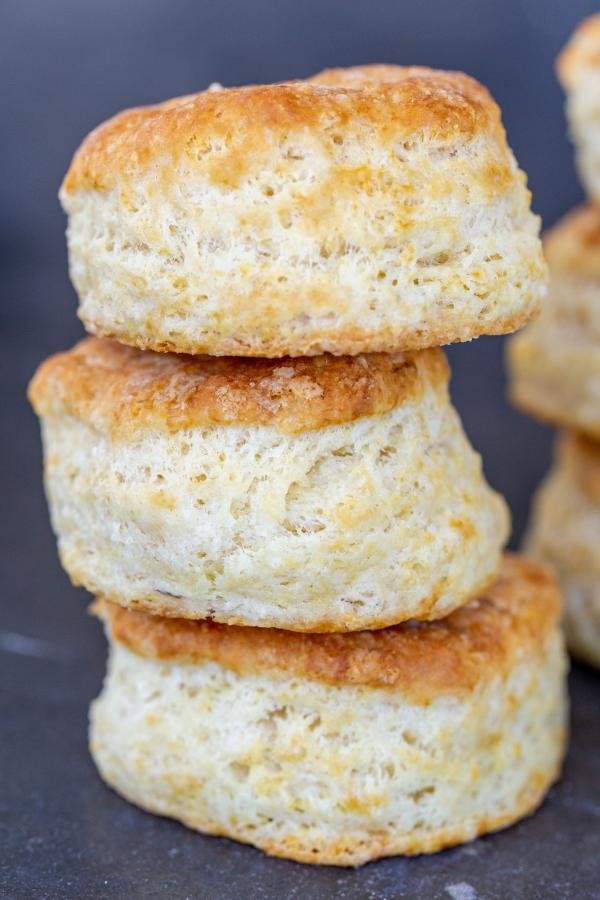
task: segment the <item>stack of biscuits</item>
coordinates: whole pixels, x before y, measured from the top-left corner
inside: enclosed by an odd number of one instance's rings
[[[551,273],[549,298],[540,318],[510,343],[509,362],[512,377],[511,394],[515,404],[531,415],[560,428],[553,467],[534,499],[532,519],[525,545],[532,556],[556,567],[565,596],[567,641],[574,655],[600,668],[600,14],[582,23],[558,59],[558,74],[567,93],[567,113],[577,152],[578,169],[589,198],[588,204],[570,212],[546,234],[545,249]]]
[[[510,823],[537,807],[559,770],[565,735],[564,661],[558,588],[544,567],[503,553],[509,526],[506,504],[487,484],[448,395],[449,369],[440,344],[515,330],[537,313],[545,287],[545,266],[525,179],[506,143],[497,106],[483,87],[465,75],[418,68],[377,66],[327,71],[305,81],[209,91],[121,114],[93,131],[76,154],[60,193],[69,221],[70,268],[89,338],[40,366],[29,392],[42,423],[47,493],[62,562],[73,581],[92,591],[110,643],[109,674],[91,712],[91,750],[102,777],[128,800],[202,831],[246,841],[270,853],[306,862],[354,865],[388,854],[432,852]]]

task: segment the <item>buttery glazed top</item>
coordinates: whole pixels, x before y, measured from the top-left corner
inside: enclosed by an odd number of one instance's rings
[[[558,455],[566,464],[583,492],[589,496],[592,501],[600,504],[600,445],[582,435],[575,432],[563,432],[560,437],[558,444]]]
[[[205,165],[213,182],[234,188],[260,162],[261,156],[295,133],[309,132],[324,143],[343,144],[345,134],[367,127],[371,140],[394,147],[397,142],[427,135],[438,141],[467,141],[482,133],[505,148],[505,136],[498,107],[484,87],[463,73],[438,71],[422,67],[374,66],[327,70],[304,81],[211,90],[121,112],[91,132],[76,153],[61,188],[66,194],[81,189],[108,190],[124,180],[135,181],[140,174],[159,165],[161,180],[173,178],[172,166],[184,157],[199,167]],[[489,181],[496,182],[500,176],[498,167],[490,164]]]
[[[600,211],[592,205],[585,205],[576,208],[568,213],[552,228],[544,235],[544,250],[551,268],[558,269],[577,275],[600,279]]]
[[[141,351],[107,339],[88,337],[71,350],[51,357],[40,366],[29,387],[29,398],[38,416],[69,414],[114,437],[126,438],[149,428],[170,432],[206,425],[253,424],[271,426],[288,434],[354,421],[362,417],[383,414],[405,402],[418,400],[426,383],[444,387],[450,377],[447,362],[440,348],[397,354],[374,354],[340,357],[326,355],[304,358],[278,359],[190,356]]]
[[[561,610],[560,595],[556,582],[546,569],[519,556],[506,554],[496,583],[480,598],[453,612],[446,619],[430,622],[410,622],[380,630],[339,634],[305,634],[275,629],[230,626],[204,621],[163,618],[129,610],[105,601],[97,601],[94,610],[105,620],[112,639],[144,657],[195,664],[210,660],[241,674],[263,673],[275,677],[299,677],[334,685],[358,685],[399,690],[421,703],[442,695],[454,695],[473,690],[477,683],[507,672],[518,658],[527,658],[540,651],[557,624]]]
[[[600,70],[600,12],[587,18],[580,23],[557,59],[557,72],[564,89],[571,89],[591,70],[596,69]]]

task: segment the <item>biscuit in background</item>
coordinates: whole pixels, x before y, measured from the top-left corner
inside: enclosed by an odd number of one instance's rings
[[[591,200],[600,201],[600,12],[582,21],[557,59],[557,73],[567,96],[566,111],[570,133],[576,149],[576,162],[579,176]]]
[[[600,441],[600,212],[592,206],[585,206],[572,211],[546,234],[544,246],[550,269],[550,289],[540,317],[509,341],[508,360],[510,375],[510,395],[513,402],[524,411],[544,421],[583,432]]]
[[[565,629],[569,648],[574,655],[600,668],[600,447],[578,435],[565,433],[559,439],[555,464],[535,497],[531,522],[526,544],[527,552],[537,559],[555,566],[565,597]]]

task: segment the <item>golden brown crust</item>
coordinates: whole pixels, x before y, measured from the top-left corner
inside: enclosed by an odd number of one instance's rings
[[[406,354],[375,354],[352,357],[323,356],[276,360],[244,358],[182,356],[141,351],[106,339],[86,338],[69,351],[51,357],[40,366],[30,385],[29,398],[39,416],[66,412],[115,437],[125,437],[150,427],[171,432],[196,426],[220,424],[252,424],[273,426],[283,432],[294,433],[350,421],[366,416],[384,414],[410,398],[417,398],[424,385],[418,361],[431,373],[436,383],[445,384],[450,376],[443,352],[438,349]]]
[[[600,279],[600,210],[590,204],[574,208],[544,235],[544,248],[546,257],[551,267],[572,273],[576,275]]]
[[[594,501],[600,504],[600,445],[582,434],[570,431],[560,434],[557,450],[559,457],[567,463],[582,491]]]
[[[260,153],[283,137],[305,129],[328,141],[358,120],[392,145],[396,140],[427,132],[440,140],[465,141],[482,132],[496,132],[503,143],[504,135],[497,106],[483,85],[462,73],[438,71],[420,67],[370,66],[326,71],[303,81],[206,91],[151,106],[126,110],[93,130],[76,153],[62,187],[68,193],[79,189],[108,190],[114,186],[118,176],[133,177],[157,163],[166,170],[184,155],[199,168],[206,165],[214,182],[235,187]],[[217,157],[208,152],[215,141],[222,148]]]
[[[600,12],[587,18],[580,23],[559,55],[556,66],[559,79],[566,90],[573,87],[582,69],[600,67]]]
[[[497,582],[484,596],[455,611],[444,619],[428,623],[411,622],[380,631],[343,634],[300,634],[281,630],[228,626],[212,622],[160,618],[122,608],[106,601],[98,601],[96,608],[107,623],[112,638],[142,656],[193,662],[212,660],[239,673],[267,672],[272,675],[308,678],[334,685],[368,685],[372,687],[399,689],[422,702],[439,695],[471,691],[481,679],[494,677],[510,668],[518,654],[534,654],[555,627],[560,611],[560,595],[555,581],[546,569],[519,556],[506,554]]]

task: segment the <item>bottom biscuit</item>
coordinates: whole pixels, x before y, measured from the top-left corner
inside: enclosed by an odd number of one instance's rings
[[[559,625],[560,602],[556,584],[545,570],[518,557],[506,556],[496,585],[484,596],[438,622],[406,624],[371,633],[311,635],[154,617],[103,603],[99,605],[112,649],[104,690],[91,710],[91,750],[103,778],[127,799],[151,811],[177,819],[198,830],[248,842],[271,854],[304,862],[356,866],[381,856],[432,852],[505,826],[534,810],[559,772],[565,737],[565,661]]]

